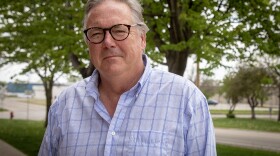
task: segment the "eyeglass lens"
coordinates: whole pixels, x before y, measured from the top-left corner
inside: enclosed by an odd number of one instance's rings
[[[130,26],[128,25],[118,24],[120,25],[114,25],[113,27],[106,29],[99,28],[95,27],[92,28],[87,30],[86,34],[90,42],[96,43],[100,43],[104,40],[107,29],[108,30],[113,38],[114,39],[120,41],[126,39],[128,37],[130,29]]]

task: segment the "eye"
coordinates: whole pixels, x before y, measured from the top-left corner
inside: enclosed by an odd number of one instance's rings
[[[99,36],[103,34],[104,33],[96,32],[92,34],[91,33],[91,37]]]
[[[88,31],[88,35],[91,39],[92,38],[102,37],[103,35],[103,31],[99,29],[91,29]]]
[[[126,36],[129,32],[128,33],[128,28],[127,27],[123,25],[121,25],[114,27],[112,30],[112,34],[114,34],[114,36],[115,36],[118,37],[116,36],[121,37]]]

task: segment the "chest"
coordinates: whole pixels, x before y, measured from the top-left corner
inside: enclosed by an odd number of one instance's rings
[[[182,117],[182,108],[167,105],[165,100],[161,98],[161,100],[150,98],[144,100],[141,96],[136,99],[134,98],[123,100],[125,101],[120,100],[117,107],[113,118],[110,118],[105,109],[99,102],[95,103],[94,107],[85,109],[76,109],[68,113],[68,122],[64,127],[65,134],[61,140],[60,148],[65,150],[63,154],[70,155],[75,155],[76,151],[82,155],[160,155],[180,155],[184,148],[184,144]]]

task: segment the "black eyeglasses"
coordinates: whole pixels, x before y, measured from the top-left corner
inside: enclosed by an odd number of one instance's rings
[[[124,40],[129,36],[130,30],[131,27],[139,25],[140,26],[142,25],[140,24],[129,25],[125,24],[116,24],[118,25],[113,25],[113,26],[109,28],[105,28],[93,27],[87,29],[83,31],[85,34],[87,38],[91,43],[98,44],[102,42],[105,38],[106,31],[110,31],[109,32],[114,40],[120,41]]]

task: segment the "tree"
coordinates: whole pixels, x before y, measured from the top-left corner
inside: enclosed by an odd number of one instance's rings
[[[219,61],[224,57],[228,60],[238,58],[246,58],[247,56],[243,53],[244,49],[253,47],[266,53],[275,54],[279,53],[279,35],[277,35],[279,31],[279,3],[272,1],[227,0],[229,1],[219,0],[215,1],[203,0],[196,1],[192,0],[142,0],[143,7],[145,8],[144,17],[151,30],[148,34],[147,41],[147,49],[146,53],[156,62],[168,65],[169,71],[182,75],[185,71],[187,59],[191,55],[195,55],[198,63],[202,60],[207,60],[208,66],[204,69],[200,69],[204,72],[210,74],[210,70],[218,66],[226,66]],[[19,1],[0,0],[0,45],[1,57],[0,61],[1,65],[9,63],[28,63],[28,66],[24,69],[22,73],[32,71],[37,73],[41,78],[44,84],[47,96],[47,111],[50,105],[51,90],[55,79],[63,73],[68,73],[74,69],[78,70],[83,77],[89,76],[92,72],[94,68],[89,62],[87,52],[82,35],[83,1],[56,0],[44,1],[35,0],[29,1],[25,0]]]
[[[220,60],[225,57],[227,60],[236,59],[248,59],[252,55],[243,52],[251,48],[259,49],[266,53],[279,53],[279,46],[274,46],[272,51],[266,51],[271,45],[275,45],[279,43],[279,8],[280,6],[278,2],[271,0],[264,1],[262,0],[253,1],[247,0],[230,0],[226,1],[222,0],[211,1],[207,0],[154,0],[143,0],[144,11],[144,15],[146,22],[151,30],[148,36],[147,53],[157,62],[168,66],[169,71],[182,75],[185,71],[187,59],[191,55],[195,55],[198,63],[203,60],[207,61],[208,66],[201,70],[209,75],[212,68],[219,66],[225,66]]]
[[[272,66],[269,68],[268,68],[270,72],[269,73],[273,79],[275,85],[277,86],[278,90],[278,119],[276,120],[280,121],[280,65],[279,62],[277,66]]]
[[[279,60],[280,53],[279,56],[269,54],[271,55],[263,55],[263,56],[258,58],[257,60],[258,60],[256,64],[260,65],[258,66],[263,66],[266,70],[268,74],[269,74],[273,81],[273,85],[275,85],[278,89],[278,119],[276,120],[280,121],[280,58]]]
[[[234,113],[233,113],[237,104],[242,98],[242,97],[239,93],[238,95],[241,86],[239,85],[240,83],[238,79],[236,78],[234,73],[230,73],[224,77],[223,81],[223,85],[221,89],[221,92],[225,93],[225,97],[229,103],[230,104],[230,108],[228,113],[227,116],[229,118],[233,118],[235,117]]]
[[[254,119],[256,118],[255,113],[255,109],[259,104],[262,100],[266,99],[268,95],[266,90],[265,89],[265,85],[271,84],[271,79],[268,74],[264,68],[248,66],[247,67],[243,65],[243,67],[240,67],[237,73],[227,76],[224,80],[224,90],[226,94],[226,97],[228,97],[231,99],[233,104],[235,104],[240,100],[244,98],[246,99],[251,109],[251,118]]]
[[[219,82],[215,80],[211,79],[206,79],[204,80],[203,80],[201,85],[200,86],[200,90],[203,92],[207,99],[208,99],[218,93],[219,89]]]
[[[85,63],[77,62],[78,58],[87,58],[87,53],[82,36],[82,26],[81,22],[82,16],[82,9],[83,3],[79,1],[72,2],[68,1],[40,1],[36,0],[32,2],[26,0],[20,1],[9,1],[5,0],[0,2],[0,10],[1,14],[0,27],[0,35],[1,65],[2,66],[9,63],[26,63],[27,65],[23,70],[21,74],[32,72],[36,73],[42,80],[44,86],[46,97],[47,113],[52,102],[52,90],[55,80],[64,73],[69,73],[73,69],[70,63],[69,59],[74,60],[76,59],[75,67],[81,69],[85,68]],[[47,123],[47,116],[46,118],[46,125]]]
[[[250,61],[255,61],[259,64],[265,67],[268,73],[273,80],[274,84],[278,87],[279,104],[278,121],[280,121],[280,79],[279,81],[280,75],[280,64],[279,60],[280,56],[280,29],[279,25],[280,21],[280,5],[279,1],[272,0],[268,1],[263,1],[255,1],[250,5],[245,5],[244,10],[249,10],[249,12],[253,12],[250,10],[255,10],[253,14],[248,15],[243,21],[247,21],[245,25],[246,27],[241,31],[240,40],[245,41],[245,46],[251,45],[251,49],[253,48],[254,50],[249,50],[250,54],[251,58],[269,58],[269,61],[264,61],[263,59],[260,61],[252,60]],[[238,13],[241,14],[246,14],[246,11],[239,10]],[[255,21],[256,16],[258,19],[256,23],[250,21]],[[242,2],[236,1],[237,4]],[[262,4],[259,7],[258,4]],[[261,62],[266,62],[265,64]],[[256,7],[249,7],[254,6]]]

